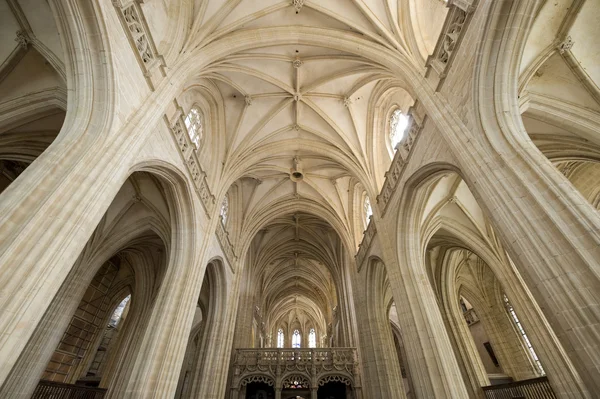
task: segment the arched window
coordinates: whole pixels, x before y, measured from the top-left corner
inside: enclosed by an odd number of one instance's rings
[[[195,144],[196,148],[199,148],[200,142],[202,138],[203,132],[203,120],[201,111],[196,107],[192,107],[189,112],[185,120],[185,124],[191,141]]]
[[[298,329],[294,330],[292,338],[292,347],[295,348],[300,348],[301,346],[301,337],[300,333]]]
[[[222,222],[225,226],[227,220],[228,212],[228,195],[225,195],[221,207],[220,214],[222,218]]]
[[[409,118],[400,109],[396,109],[392,114],[390,118],[390,127],[389,136],[392,148],[395,152],[396,147],[404,137],[407,128],[409,123]]]
[[[364,211],[365,223],[366,226],[368,226],[370,220],[370,216],[373,214],[371,205],[369,197],[365,195],[363,207]]]
[[[316,333],[314,328],[311,328],[309,331],[309,348],[316,348]]]
[[[503,297],[506,308],[513,321],[516,326],[518,331],[522,337],[522,338],[528,349],[532,358],[536,364],[538,368],[541,375],[545,375],[545,372],[532,345],[527,336],[522,326],[520,321],[517,316],[515,311],[506,294],[504,294]]]
[[[283,348],[284,346],[284,334],[283,329],[280,328],[277,333],[277,348]]]
[[[127,297],[122,300],[116,308],[111,317],[109,324],[112,327],[116,327],[121,319],[122,317],[123,312],[125,308],[129,302],[131,295],[128,295]]]

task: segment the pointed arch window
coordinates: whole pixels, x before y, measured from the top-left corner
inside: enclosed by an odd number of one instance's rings
[[[524,330],[520,321],[516,314],[516,313],[506,294],[504,294],[503,297],[505,306],[507,311],[511,317],[513,322],[517,328],[517,330],[520,334],[524,342],[530,353],[531,357],[534,361],[541,375],[545,375],[545,372],[531,343],[527,335]]]
[[[225,225],[227,220],[229,207],[228,199],[228,195],[225,195],[221,206],[220,215],[221,216],[223,225]]]
[[[309,331],[309,348],[316,348],[316,333],[314,328],[311,328]]]
[[[280,328],[277,333],[277,348],[283,348],[284,346],[284,334],[283,329]]]
[[[389,136],[391,145],[395,152],[397,145],[401,142],[404,137],[409,123],[409,119],[408,115],[404,114],[400,109],[395,109],[392,113],[390,117],[390,127]]]
[[[188,131],[188,134],[191,140],[195,144],[196,148],[199,148],[203,133],[203,115],[198,107],[194,106],[190,110],[188,114],[185,119],[185,124]]]
[[[292,338],[292,348],[300,348],[301,346],[301,337],[300,333],[298,329],[297,329],[295,330],[294,330]]]
[[[116,308],[113,313],[111,317],[109,322],[109,326],[114,327],[116,327],[121,319],[124,311],[130,300],[131,296],[132,295],[129,295],[123,299]]]
[[[365,221],[365,225],[368,226],[370,219],[370,218],[373,213],[372,208],[369,197],[365,195],[363,206]]]

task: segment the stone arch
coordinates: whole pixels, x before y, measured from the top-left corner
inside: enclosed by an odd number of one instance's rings
[[[285,385],[294,381],[298,381],[302,383],[303,388],[308,388],[312,386],[312,380],[309,374],[307,373],[296,371],[292,371],[286,373],[281,376],[281,384],[282,384],[281,388],[285,388]]]
[[[320,386],[322,386],[329,382],[339,382],[351,387],[354,387],[354,379],[350,375],[339,373],[333,372],[331,373],[327,373],[319,377],[318,384]]]
[[[252,383],[258,382],[259,383],[264,383],[270,386],[275,386],[275,381],[272,377],[265,374],[259,373],[255,373],[243,377],[240,381],[239,386],[240,388]]]

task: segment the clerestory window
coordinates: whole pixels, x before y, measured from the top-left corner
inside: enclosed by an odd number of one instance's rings
[[[294,330],[292,338],[292,348],[300,348],[301,346],[301,337],[300,333],[298,329],[297,329],[295,330]]]
[[[225,225],[227,220],[228,214],[228,209],[229,205],[228,202],[228,198],[227,194],[224,198],[221,206],[220,215],[222,217],[222,221],[223,225]]]
[[[309,348],[316,348],[316,333],[314,328],[311,328],[309,331]]]
[[[390,118],[390,127],[389,136],[392,148],[396,151],[396,146],[401,142],[404,137],[409,123],[409,119],[408,115],[404,114],[400,109],[396,109],[392,114]]]
[[[203,117],[201,112],[198,107],[193,106],[190,110],[185,120],[185,124],[188,131],[189,136],[191,140],[195,145],[197,150],[199,148],[203,133]]]
[[[533,347],[515,311],[506,294],[504,294],[503,297],[505,306],[524,342],[530,353],[531,357],[534,361],[537,367],[540,374],[545,376],[545,372]]]
[[[368,226],[370,219],[370,218],[373,213],[372,208],[369,197],[365,195],[364,203],[363,206],[365,221],[365,226]]]
[[[283,348],[284,346],[284,334],[283,329],[280,328],[277,333],[277,348]]]

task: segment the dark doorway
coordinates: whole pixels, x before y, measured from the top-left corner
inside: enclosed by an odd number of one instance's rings
[[[275,395],[274,388],[265,383],[257,383],[253,382],[246,386],[246,394],[245,399],[274,399]]]
[[[329,382],[318,388],[318,394],[317,392],[318,399],[347,399],[346,393],[347,385],[341,382]]]

